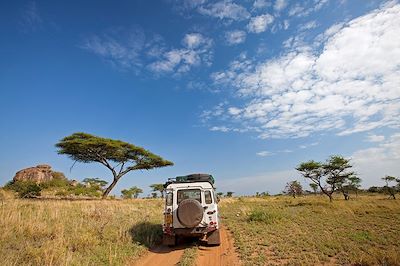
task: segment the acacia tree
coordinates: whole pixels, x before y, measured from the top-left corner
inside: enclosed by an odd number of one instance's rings
[[[399,183],[396,185],[399,186],[400,186],[400,180],[393,176],[386,176],[381,179],[384,180],[386,184],[384,187],[384,191],[388,194],[389,194],[391,198],[396,199],[395,194],[396,196],[397,189],[395,185],[390,185],[395,182]]]
[[[133,197],[133,198],[137,198],[140,193],[143,193],[143,191],[142,189],[137,187],[138,186],[135,186],[128,189],[123,189],[121,192],[123,198],[129,199]]]
[[[357,192],[360,186],[361,180],[359,177],[352,175],[351,175],[344,180],[338,184],[338,188],[342,193],[344,197],[345,200],[349,200],[350,198],[350,191],[355,191],[357,196]]]
[[[288,194],[289,195],[293,196],[293,198],[296,198],[296,196],[304,194],[303,193],[303,189],[301,185],[298,181],[295,180],[295,181],[288,182],[285,188],[284,193]]]
[[[122,141],[99,137],[85,133],[75,133],[62,139],[56,146],[58,149],[58,154],[63,154],[67,155],[76,162],[89,163],[96,162],[102,164],[110,170],[113,176],[113,180],[103,193],[103,198],[107,197],[107,196],[117,183],[121,177],[131,171],[138,170],[146,170],[173,165],[173,163],[162,158],[141,147]]]
[[[344,183],[349,177],[355,174],[349,170],[352,166],[349,159],[346,159],[341,156],[335,155],[331,155],[325,163],[317,162],[312,160],[305,162],[301,163],[296,169],[306,178],[310,180],[314,183],[320,188],[321,192],[328,196],[331,203],[333,199],[332,197],[333,193],[340,187],[340,184]]]
[[[164,189],[164,184],[153,184],[149,186],[152,188],[153,192],[160,192],[161,196],[161,198],[164,198],[164,193],[165,187]]]

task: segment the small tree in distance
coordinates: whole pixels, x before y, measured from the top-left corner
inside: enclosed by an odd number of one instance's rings
[[[127,199],[134,198],[138,198],[138,195],[141,193],[143,193],[143,190],[135,186],[134,187],[130,187],[132,188],[122,190],[121,193],[123,197],[123,198]]]
[[[303,189],[301,185],[298,181],[295,180],[295,181],[288,182],[285,188],[284,193],[288,194],[289,195],[293,196],[293,198],[297,198],[295,197],[303,194]]]
[[[81,182],[84,183],[86,185],[91,185],[89,186],[94,187],[100,190],[103,190],[104,188],[108,183],[107,181],[102,180],[98,178],[86,178]]]
[[[226,193],[226,197],[232,197],[234,193],[234,192],[229,191],[229,192]]]
[[[62,139],[56,146],[58,149],[58,154],[63,154],[67,155],[76,162],[89,163],[96,162],[101,164],[110,170],[113,176],[113,180],[110,185],[106,188],[103,194],[103,198],[106,198],[107,196],[115,186],[122,176],[126,175],[128,172],[136,170],[146,170],[173,165],[173,163],[162,158],[141,147],[122,141],[99,137],[85,133],[75,133]]]
[[[164,184],[154,184],[150,185],[150,189],[151,187],[154,192],[160,192],[161,196],[161,198],[164,198],[164,193],[165,187],[164,189]]]
[[[384,177],[383,176],[382,180],[385,181],[386,185],[384,186],[384,190],[391,198],[396,199],[396,195],[395,197],[397,191],[396,191],[398,186],[400,185],[400,179],[397,178],[393,176],[388,176],[388,175]],[[397,182],[397,186],[392,183]]]
[[[332,195],[337,190],[340,185],[346,181],[349,177],[355,174],[349,170],[352,166],[349,159],[346,159],[341,156],[337,155],[331,155],[325,163],[317,162],[313,160],[301,163],[296,169],[306,178],[310,180],[319,187],[322,193],[329,197],[330,203],[333,200]]]

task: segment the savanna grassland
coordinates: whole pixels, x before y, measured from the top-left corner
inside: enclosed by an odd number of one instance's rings
[[[145,252],[147,248],[158,242],[161,234],[162,210],[162,201],[158,199],[152,200],[97,200],[77,201],[55,200],[31,200],[7,199],[0,203],[0,251],[1,265],[124,265],[134,261]]]
[[[286,196],[258,198],[224,198],[220,204],[222,222],[232,233],[240,257],[244,265],[339,265],[343,264],[374,265],[400,265],[400,201],[387,199],[385,195],[371,196],[363,196],[347,201],[337,198],[332,204],[324,196],[305,196],[294,199]],[[129,265],[145,254],[147,249],[160,241],[161,229],[163,202],[159,199],[109,200],[22,200],[3,195],[0,201],[0,256],[2,265]],[[194,265],[198,246],[194,245],[187,248],[181,260],[180,265]]]
[[[242,198],[226,200],[221,203],[221,213],[224,222],[233,234],[237,248],[241,258],[245,265],[338,265],[400,265],[400,201],[390,200],[384,195],[378,196],[363,196],[347,201],[337,198],[331,204],[326,196],[307,196],[294,199],[286,196],[259,198]]]

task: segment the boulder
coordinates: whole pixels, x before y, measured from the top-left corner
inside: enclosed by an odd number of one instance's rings
[[[36,167],[32,167],[24,169],[21,170],[17,172],[13,179],[13,181],[32,181],[38,184],[42,183],[47,182],[53,179],[52,171],[50,165],[41,164],[43,165],[37,165]]]

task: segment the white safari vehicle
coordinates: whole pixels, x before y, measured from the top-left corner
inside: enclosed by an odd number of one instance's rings
[[[214,179],[211,175],[205,174],[192,174],[185,176],[180,176],[168,180],[164,185],[166,194],[163,230],[163,244],[171,246],[176,244],[178,237],[198,237],[205,241],[210,245],[219,245],[220,241],[218,211],[218,200],[215,194]]]

